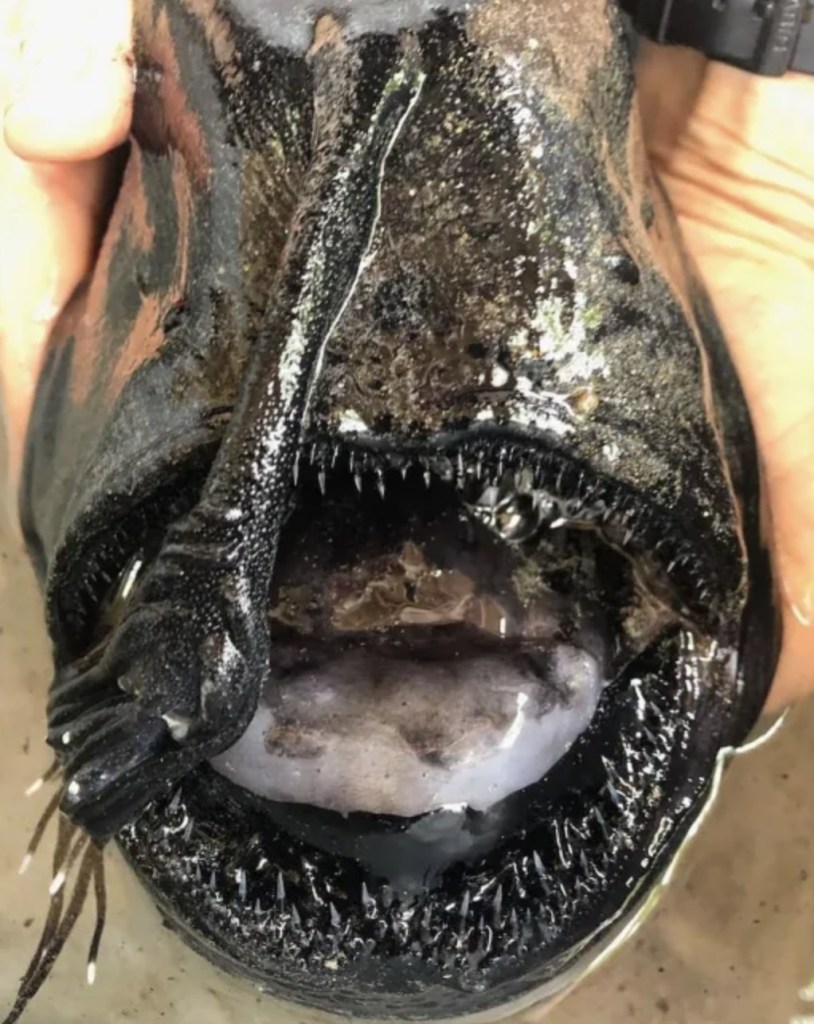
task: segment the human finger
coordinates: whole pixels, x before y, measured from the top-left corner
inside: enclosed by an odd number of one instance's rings
[[[129,0],[82,0],[61,6],[50,0],[18,0],[15,6],[0,6],[0,239],[0,377],[12,479],[19,468],[21,444],[43,348],[54,319],[91,265],[109,195],[110,161],[98,154],[119,142],[127,128],[120,119],[129,119],[130,109],[125,91],[109,90],[106,109],[82,107],[87,81],[75,88],[74,74],[65,70],[66,56],[33,60],[31,52],[44,53],[48,48],[41,34],[50,32],[51,50],[60,50],[55,41],[61,39],[66,48],[74,44],[78,29],[65,23],[66,10],[84,28],[98,53],[117,54],[123,59],[109,62],[114,80],[125,65],[122,46],[129,41]],[[73,97],[74,120],[68,124],[70,103],[54,106],[47,112],[49,122],[38,127],[33,116],[27,120],[24,96],[43,96],[51,88]],[[20,69],[21,54],[35,35],[29,54],[29,77]],[[45,84],[36,87],[34,67],[38,68]],[[94,81],[105,81],[103,72]],[[99,16],[92,27],[94,10]]]
[[[18,2],[11,27],[11,71],[4,123],[6,141],[13,153],[33,161],[72,161],[93,159],[119,144],[127,136],[132,112],[133,78],[131,48],[131,0],[25,0]]]
[[[639,103],[646,146],[651,153],[670,151],[682,133],[702,91],[709,63],[705,56],[695,51],[682,47],[657,45],[645,39],[640,41],[636,64],[636,75]]]

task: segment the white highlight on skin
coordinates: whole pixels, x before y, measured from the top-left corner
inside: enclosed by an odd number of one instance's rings
[[[503,366],[496,365],[493,369],[491,375],[491,383],[493,387],[498,388],[504,387],[509,380],[510,376],[509,372]]]
[[[530,700],[529,696],[525,693],[518,693],[516,698],[517,702],[517,710],[514,721],[502,739],[499,745],[501,749],[507,750],[513,747],[519,736],[523,728],[525,716],[523,710]]]
[[[369,432],[369,427],[356,410],[348,409],[341,414],[340,420],[338,426],[338,432],[341,434],[353,433],[353,434]]]
[[[479,4],[479,0],[444,0],[443,4],[434,0],[315,0],[293,3],[289,0],[234,0],[235,9],[252,24],[260,28],[268,38],[274,39],[276,45],[302,52],[306,51],[312,43],[314,23],[320,15],[332,14],[343,22],[345,39],[371,32],[391,33],[421,25],[443,8],[450,13],[475,9]]]
[[[308,804],[343,813],[362,811],[412,817],[455,804],[484,812],[510,794],[540,780],[567,751],[592,720],[603,686],[599,664],[587,652],[563,645],[549,652],[549,679],[543,679],[524,661],[501,655],[477,656],[441,663],[379,657],[350,651],[328,664],[298,671],[269,688],[245,734],[234,746],[211,761],[216,770],[244,788],[270,800]]]
[[[574,412],[565,397],[554,392],[541,390],[527,377],[521,375],[516,378],[514,391],[521,397],[510,402],[511,423],[525,427],[531,427],[563,438],[574,432]]]

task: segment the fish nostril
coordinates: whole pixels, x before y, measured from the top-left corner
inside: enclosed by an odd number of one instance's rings
[[[603,260],[604,264],[619,281],[626,285],[635,286],[639,284],[641,279],[641,274],[638,264],[630,253],[624,248],[620,248],[605,256]]]
[[[377,287],[373,302],[374,317],[379,326],[387,333],[416,333],[430,320],[432,309],[432,287],[429,279],[420,274],[402,273],[397,276],[386,279]]]

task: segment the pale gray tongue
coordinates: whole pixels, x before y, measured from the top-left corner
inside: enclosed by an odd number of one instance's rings
[[[604,683],[601,667],[588,652],[561,643],[548,651],[537,666],[521,655],[481,655],[440,662],[392,658],[354,649],[316,667],[300,670],[269,686],[249,729],[234,746],[212,761],[214,768],[242,787],[270,800],[308,804],[343,813],[358,811],[411,817],[444,807],[465,805],[479,812],[538,780],[565,754],[593,717]]]

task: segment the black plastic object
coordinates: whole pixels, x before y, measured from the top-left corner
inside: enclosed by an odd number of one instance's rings
[[[621,7],[632,17],[636,30],[658,42],[689,46],[713,58],[761,75],[778,76],[790,70],[814,74],[814,4],[809,0],[621,0]]]

